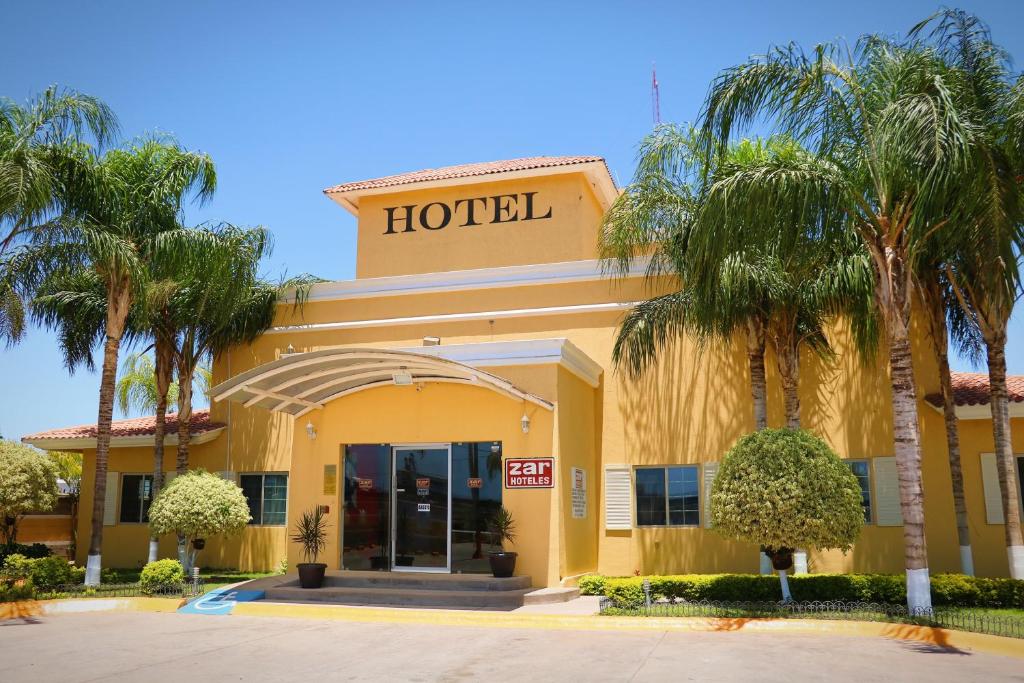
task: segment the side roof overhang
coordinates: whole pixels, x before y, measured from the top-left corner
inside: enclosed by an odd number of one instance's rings
[[[298,417],[322,407],[330,401],[365,390],[403,383],[452,383],[483,387],[514,400],[529,402],[548,410],[554,410],[551,402],[522,390],[500,377],[462,363],[430,355],[395,349],[363,348],[343,348],[290,354],[242,373],[214,387],[211,392],[212,399],[242,402],[247,407],[256,406]]]

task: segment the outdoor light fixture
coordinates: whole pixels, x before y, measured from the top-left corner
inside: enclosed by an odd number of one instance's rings
[[[523,433],[525,434],[529,433],[530,427],[530,419],[528,415],[524,412],[520,420]]]
[[[423,346],[436,346],[440,345],[441,341],[440,337],[434,336],[425,336],[422,340]]]
[[[311,440],[315,440],[317,436],[316,430],[312,422],[308,422],[305,429],[308,437]]]
[[[400,386],[407,386],[412,385],[413,381],[412,374],[403,369],[402,371],[393,373],[392,378],[395,385]]]
[[[295,352],[294,346],[290,343],[287,347],[286,352],[288,354],[294,354]]]

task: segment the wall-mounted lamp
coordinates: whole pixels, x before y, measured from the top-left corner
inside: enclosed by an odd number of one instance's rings
[[[529,416],[524,412],[520,420],[522,431],[525,434],[529,433],[530,427],[531,422]]]
[[[288,354],[293,354],[295,353],[295,349],[293,345],[289,344],[287,347],[286,352]]]
[[[306,429],[307,437],[311,440],[315,440],[317,436],[317,432],[312,422],[308,422],[305,429]]]

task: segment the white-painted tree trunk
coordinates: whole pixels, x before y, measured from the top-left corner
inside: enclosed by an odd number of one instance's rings
[[[906,569],[907,605],[912,614],[918,614],[930,613],[932,609],[929,572],[928,568]]]
[[[157,539],[150,539],[149,546],[147,563],[151,563],[157,561],[158,557],[158,549],[159,543]]]
[[[177,553],[179,562],[185,570],[187,575],[191,570],[189,563],[189,556],[186,539],[184,537],[178,536]]]
[[[760,552],[760,556],[759,573],[762,575],[768,575],[772,573],[773,569],[770,557],[764,552]]]
[[[961,545],[960,547],[961,569],[962,573],[968,576],[974,576],[973,554],[971,545]]]
[[[792,602],[792,596],[790,592],[786,570],[779,570],[778,573],[780,579],[782,594],[782,598],[784,602]]]
[[[101,582],[101,554],[89,554],[87,561],[84,585],[93,586],[98,586]]]
[[[793,556],[794,560],[794,564],[793,571],[794,575],[804,574],[808,574],[808,564],[807,553],[804,549],[795,551]]]
[[[1009,564],[1011,578],[1020,580],[1024,578],[1024,546],[1009,546],[1007,549]]]

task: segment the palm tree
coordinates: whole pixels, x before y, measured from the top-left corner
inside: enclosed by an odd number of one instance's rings
[[[129,313],[145,291],[148,262],[162,252],[187,251],[192,245],[177,228],[184,199],[194,192],[201,201],[211,197],[215,187],[215,174],[212,162],[206,155],[187,152],[173,143],[149,140],[99,156],[89,149],[82,149],[65,159],[60,170],[61,216],[33,232],[31,243],[13,257],[18,284],[29,292],[44,291],[53,296],[54,284],[87,275],[104,293],[103,358],[100,384],[91,536],[85,583],[92,585],[99,583],[107,468],[119,349],[128,324]],[[71,358],[94,340],[67,335],[75,353],[64,352]],[[74,327],[50,318],[44,310],[39,315],[41,322],[55,324],[73,333]]]
[[[775,216],[812,213],[824,242],[856,235],[871,260],[874,283],[872,304],[886,339],[891,381],[895,450],[903,518],[908,605],[914,612],[932,609],[925,534],[918,411],[910,344],[910,322],[915,266],[933,242],[943,239],[951,224],[946,199],[970,172],[977,131],[959,116],[953,94],[960,85],[946,78],[935,52],[869,35],[852,48],[838,44],[821,44],[808,53],[796,45],[778,47],[722,73],[712,84],[701,121],[707,147],[723,154],[735,132],[770,119],[777,129],[812,149],[813,153],[791,158],[778,157],[734,175],[721,188],[747,198],[741,218],[750,225],[779,229]],[[703,231],[700,249],[717,251],[715,229]],[[957,212],[969,213],[973,208],[968,201]],[[708,214],[709,226],[721,215]],[[861,346],[866,354],[875,349]]]
[[[624,316],[613,349],[613,361],[636,378],[655,362],[665,347],[684,335],[691,335],[702,346],[715,341],[730,342],[735,334],[743,334],[747,348],[755,429],[767,428],[767,395],[765,366],[766,320],[757,306],[741,310],[738,305],[723,309],[713,290],[697,290],[688,274],[688,246],[691,231],[699,213],[710,161],[702,152],[696,132],[686,127],[664,124],[641,142],[635,179],[618,198],[603,219],[600,247],[605,269],[615,277],[628,273],[636,262],[647,260],[645,278],[653,287],[672,286],[674,290],[640,303]]]
[[[65,157],[89,135],[101,148],[116,136],[118,126],[113,112],[101,100],[84,94],[51,86],[21,106],[6,98],[0,98],[0,257],[58,209],[58,168]],[[0,275],[0,338],[12,344],[22,337],[26,317],[23,302],[4,266]]]
[[[963,81],[958,93],[964,117],[980,132],[974,148],[977,172],[969,176],[954,196],[956,201],[968,200],[979,205],[979,211],[962,218],[957,224],[961,239],[955,243],[955,251],[945,264],[945,273],[959,310],[984,341],[989,370],[993,431],[1004,514],[1004,528],[1010,574],[1013,578],[1024,579],[1024,541],[1022,537],[1015,464],[1011,442],[1006,383],[1006,358],[1007,328],[1015,303],[1022,296],[1021,252],[1024,247],[1024,135],[1024,75],[1013,81],[1006,53],[992,42],[990,31],[980,19],[963,11],[944,9],[917,25],[911,33],[916,36],[927,33],[949,71],[948,78]]]

